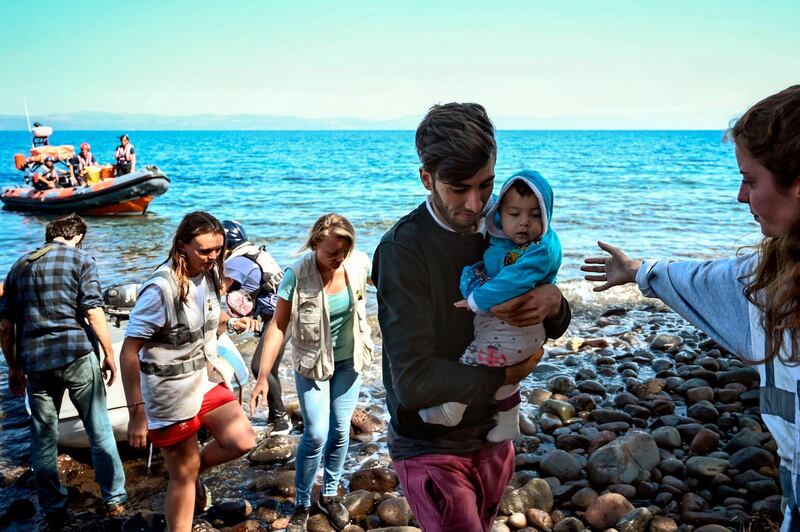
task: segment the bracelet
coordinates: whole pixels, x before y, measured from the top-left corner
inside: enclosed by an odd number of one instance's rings
[[[132,404],[125,405],[127,406],[127,408],[137,407],[138,406],[146,404],[142,401],[143,402],[139,402]]]
[[[226,323],[226,327],[228,334],[232,334],[236,333],[236,331],[234,327],[234,324],[236,320],[233,318],[229,318]]]

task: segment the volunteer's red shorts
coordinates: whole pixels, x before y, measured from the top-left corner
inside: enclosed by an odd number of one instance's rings
[[[164,427],[158,429],[148,430],[148,434],[154,447],[165,447],[179,443],[187,439],[197,433],[203,425],[202,417],[207,413],[231,401],[237,401],[231,390],[222,384],[218,384],[204,395],[200,411],[192,418]]]

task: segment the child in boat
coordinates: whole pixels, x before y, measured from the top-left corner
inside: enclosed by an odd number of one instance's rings
[[[516,328],[490,313],[491,308],[525,293],[540,284],[553,283],[561,262],[561,246],[558,236],[550,227],[553,202],[552,188],[538,172],[526,170],[517,173],[505,183],[498,198],[487,213],[486,226],[491,239],[483,261],[464,269],[460,283],[461,292],[467,299],[455,304],[459,307],[467,307],[477,314],[474,320],[475,338],[460,359],[463,364],[503,367],[523,361],[540,350],[546,338],[542,324]],[[495,395],[499,408],[497,425],[487,434],[487,440],[494,442],[512,440],[519,435],[518,412],[520,403],[519,384],[500,386]],[[467,404],[449,402],[419,410],[420,416],[427,423],[454,426],[461,422]]]

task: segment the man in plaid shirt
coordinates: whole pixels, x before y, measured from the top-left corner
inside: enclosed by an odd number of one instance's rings
[[[23,396],[27,390],[31,413],[31,463],[34,473],[39,503],[48,520],[56,524],[66,518],[67,492],[59,482],[57,465],[58,415],[65,390],[69,393],[89,435],[96,478],[100,486],[107,514],[111,516],[122,514],[127,499],[124,473],[108,417],[104,377],[110,387],[115,379],[117,370],[104,312],[100,285],[94,259],[79,248],[86,234],[86,224],[78,215],[71,215],[56,219],[47,225],[45,246],[19,259],[10,270],[4,286],[5,292],[0,300],[0,343],[9,368],[8,383],[12,395]],[[93,340],[97,341],[105,355],[99,364]]]

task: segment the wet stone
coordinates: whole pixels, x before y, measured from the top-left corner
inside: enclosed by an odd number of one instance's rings
[[[546,476],[553,476],[557,478],[562,482],[566,481],[580,479],[582,467],[574,455],[559,449],[551,452],[544,457],[539,467],[542,474]]]
[[[590,481],[594,484],[605,485],[617,483],[628,483],[638,480],[645,480],[649,478],[649,472],[657,466],[660,462],[658,447],[651,435],[645,432],[632,432],[614,440],[594,452],[588,460],[587,471]]]
[[[252,507],[246,499],[236,498],[226,498],[214,502],[211,510],[213,515],[224,522],[228,526],[233,525],[242,521],[252,513]]]
[[[676,532],[678,526],[674,519],[666,516],[661,515],[657,515],[653,517],[650,523],[650,528],[649,532]]]
[[[524,513],[520,512],[515,512],[508,517],[507,524],[514,529],[518,529],[523,528],[527,526],[527,519]]]
[[[623,496],[615,493],[602,494],[589,506],[584,514],[584,519],[593,529],[604,530],[613,527],[619,519],[626,515],[634,509],[633,505]]]
[[[556,440],[556,447],[565,451],[572,451],[578,449],[588,449],[590,442],[589,438],[580,434],[565,434],[557,437]]]
[[[387,468],[373,468],[375,469],[360,470],[353,473],[350,482],[350,490],[363,490],[383,493],[396,490],[398,485],[398,479],[395,472]]]
[[[375,502],[375,498],[371,492],[364,490],[357,490],[349,493],[343,498],[343,503],[352,518],[358,521],[363,520],[372,508]]]
[[[731,467],[741,470],[748,469],[758,469],[761,467],[773,467],[775,464],[775,459],[772,453],[757,447],[750,447],[739,450],[730,457],[730,463]]]
[[[719,418],[719,413],[712,403],[706,400],[702,400],[690,406],[687,410],[687,414],[691,417],[701,422],[712,422]]]
[[[548,433],[553,431],[563,425],[561,418],[555,415],[545,412],[539,415],[539,425],[544,432]]]
[[[595,451],[609,442],[616,439],[617,435],[613,432],[609,431],[599,431],[591,437],[590,444],[587,453],[590,455],[595,452]]]
[[[541,389],[537,388],[532,390],[528,393],[528,403],[538,406],[542,404],[547,400],[553,395],[549,390]]]
[[[719,434],[709,429],[703,428],[696,434],[691,443],[690,447],[692,451],[697,454],[706,454],[716,449],[719,444],[720,440]]]
[[[623,422],[630,423],[631,419],[632,419],[630,415],[618,410],[615,410],[603,408],[599,408],[591,412],[590,418],[599,424],[622,421]]]
[[[726,371],[718,374],[718,382],[719,386],[724,386],[730,383],[739,383],[744,385],[748,388],[754,388],[761,381],[757,370],[747,367],[749,368],[739,368]]]
[[[297,438],[280,435],[282,436],[271,436],[266,438],[257,444],[255,448],[247,455],[247,459],[254,463],[263,463],[268,464],[287,461],[293,458],[297,447],[298,440]]]
[[[590,368],[586,367],[577,371],[575,377],[576,380],[581,381],[592,380],[597,378],[597,373]]]
[[[631,393],[626,391],[618,394],[615,396],[613,401],[615,405],[619,408],[623,408],[627,405],[632,404],[638,404],[638,399],[635,395]]]
[[[742,449],[754,447],[760,447],[760,440],[752,430],[745,428],[736,433],[724,447],[725,452],[734,453]]]
[[[728,460],[709,457],[697,456],[689,458],[686,462],[686,471],[689,476],[701,478],[710,478],[720,473],[725,473],[729,466]]]
[[[575,417],[576,411],[574,407],[569,403],[552,399],[547,399],[541,406],[541,411],[559,417],[562,421],[566,421]]]
[[[637,508],[627,514],[618,520],[615,527],[620,532],[646,532],[653,518],[652,513],[646,508]]]
[[[580,393],[568,399],[569,404],[573,405],[573,406],[577,412],[589,412],[596,409],[597,405],[595,401],[592,396],[586,393]]]
[[[636,496],[637,491],[635,487],[629,484],[612,484],[606,487],[606,491],[610,493],[616,493],[621,495],[627,499],[630,499]]]
[[[395,497],[382,501],[378,506],[377,513],[383,523],[388,526],[407,526],[413,517],[413,514],[408,503],[404,497]]]
[[[592,394],[597,395],[603,397],[606,395],[606,390],[604,386],[600,383],[594,380],[587,380],[580,382],[577,386],[578,390],[584,393]]]
[[[663,358],[659,358],[651,361],[651,368],[656,372],[665,370],[669,370],[673,368],[673,363],[671,360]]]
[[[533,478],[520,488],[516,489],[507,489],[500,503],[499,510],[501,514],[509,515],[516,512],[523,512],[530,508],[536,508],[543,511],[548,512],[552,510],[554,502],[553,492],[549,484],[541,478]]]
[[[549,529],[553,527],[553,520],[550,514],[538,509],[532,508],[525,511],[525,516],[529,524],[540,529]]]
[[[687,401],[690,403],[696,403],[702,400],[709,401],[709,402],[714,400],[714,392],[712,388],[708,386],[702,386],[695,388],[691,389],[686,392]]]
[[[567,376],[560,375],[554,377],[550,379],[548,386],[549,390],[555,393],[567,394],[576,388],[575,382],[572,378]]]
[[[575,507],[583,510],[587,509],[598,497],[597,491],[589,487],[586,487],[579,490],[573,494],[570,500]]]
[[[553,532],[582,532],[586,529],[582,522],[575,517],[566,517],[558,522],[553,528]]]
[[[650,345],[651,349],[662,351],[670,351],[675,350],[683,344],[683,339],[678,336],[663,334],[659,334],[651,341]]]

